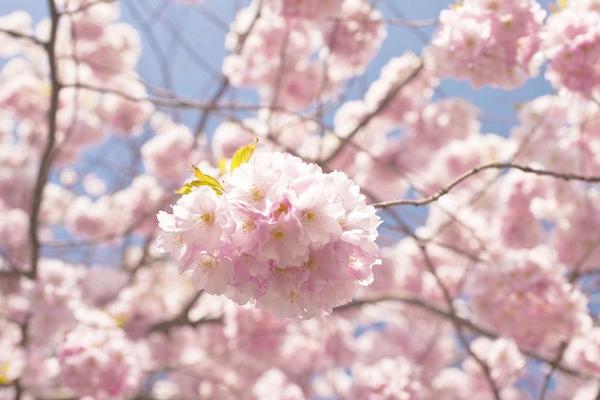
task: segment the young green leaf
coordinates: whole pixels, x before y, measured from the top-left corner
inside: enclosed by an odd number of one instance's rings
[[[254,142],[244,146],[240,148],[236,151],[232,157],[230,165],[230,171],[232,172],[244,163],[248,162],[252,156],[255,150],[258,143],[258,138],[256,138]]]
[[[193,165],[193,170],[195,179],[187,183],[178,190],[177,189],[176,193],[182,195],[190,193],[194,187],[207,186],[214,190],[217,195],[221,195],[224,193],[224,189],[219,181],[215,178],[209,175],[202,173],[200,169],[194,166]]]

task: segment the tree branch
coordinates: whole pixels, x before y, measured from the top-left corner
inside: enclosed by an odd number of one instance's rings
[[[407,78],[397,84],[396,86],[391,89],[385,97],[372,112],[363,117],[353,130],[346,136],[343,139],[339,146],[327,157],[319,162],[321,166],[325,165],[335,158],[354,137],[362,129],[376,116],[388,106],[389,104],[402,89],[418,76],[424,67],[423,61],[421,61],[418,67],[415,68]]]
[[[0,33],[2,33],[12,37],[16,39],[20,39],[28,41],[39,46],[45,46],[45,43],[39,39],[37,37],[28,35],[20,32],[8,29],[2,28],[0,28]]]
[[[31,247],[30,270],[28,274],[34,280],[37,276],[37,268],[39,259],[40,247],[40,243],[38,234],[39,214],[40,209],[43,198],[43,194],[48,178],[50,168],[52,161],[52,156],[55,144],[57,127],[57,114],[59,106],[59,96],[61,87],[59,80],[55,51],[58,27],[60,20],[60,16],[54,0],[48,0],[48,5],[50,12],[50,22],[51,20],[49,40],[44,46],[46,50],[50,73],[51,89],[50,102],[48,113],[47,141],[43,151],[33,192],[32,201],[30,209],[29,232],[29,236]]]
[[[464,174],[447,186],[441,189],[431,196],[420,199],[405,199],[376,203],[372,205],[377,208],[384,208],[405,205],[418,206],[416,207],[424,206],[436,201],[447,194],[457,186],[469,178],[485,170],[492,169],[514,169],[541,176],[548,176],[567,181],[580,181],[590,183],[600,183],[600,176],[590,176],[539,169],[534,167],[525,166],[509,163],[492,163],[476,167]]]
[[[184,306],[180,312],[173,318],[154,324],[148,331],[149,333],[158,332],[168,332],[173,328],[183,326],[187,326],[196,327],[205,324],[222,324],[223,320],[222,317],[212,318],[202,318],[198,320],[190,320],[189,313],[203,293],[203,291],[197,291]]]
[[[217,104],[230,86],[230,80],[224,75],[219,86],[209,101],[209,104],[202,114],[194,130],[194,138],[197,138],[205,128],[210,116],[210,113],[216,109]],[[259,0],[257,6],[257,10],[248,28],[238,39],[238,45],[234,52],[238,53],[241,52],[246,40],[251,33],[262,13],[262,0]]]
[[[496,340],[499,336],[495,333],[480,326],[469,319],[461,317],[457,315],[453,317],[450,312],[443,308],[418,297],[400,293],[387,293],[383,294],[354,300],[351,302],[334,308],[334,313],[341,313],[347,310],[368,305],[374,305],[383,302],[400,302],[407,305],[417,307],[442,318],[449,320],[453,318],[462,326],[475,334]],[[588,379],[591,377],[557,362],[556,369],[568,375],[584,379]],[[552,364],[553,360],[531,351],[520,349],[521,352],[528,357],[547,364]]]

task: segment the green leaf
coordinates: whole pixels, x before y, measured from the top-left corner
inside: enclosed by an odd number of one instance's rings
[[[224,193],[224,189],[220,182],[215,178],[209,175],[202,173],[200,169],[194,166],[193,165],[193,170],[195,179],[185,184],[180,189],[176,191],[177,194],[184,195],[190,193],[194,187],[207,186],[214,190],[217,195],[221,195]]]
[[[6,362],[2,363],[0,363],[0,385],[8,385],[12,383],[12,382],[8,377],[9,364]]]
[[[258,143],[258,138],[256,138],[254,142],[244,146],[240,148],[236,151],[232,157],[230,167],[230,171],[232,172],[244,163],[248,162],[251,158],[255,150]]]
[[[225,158],[221,158],[220,160],[219,158],[217,165],[221,175],[226,173],[227,171],[227,166],[228,160]]]

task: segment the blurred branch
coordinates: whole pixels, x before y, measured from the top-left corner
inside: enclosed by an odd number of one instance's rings
[[[34,36],[32,36],[8,29],[0,28],[0,33],[2,33],[10,36],[16,39],[20,39],[29,41],[39,46],[44,46],[47,44]]]
[[[390,90],[373,111],[372,111],[361,119],[354,129],[346,136],[342,140],[338,147],[328,156],[319,162],[318,162],[321,166],[325,165],[335,158],[356,135],[363,128],[376,116],[383,111],[402,89],[418,76],[424,67],[423,61],[418,65],[407,78],[400,82]]]
[[[436,26],[439,22],[437,18],[418,20],[413,20],[401,18],[389,18],[384,20],[386,23],[392,25],[396,25],[413,28],[420,28],[431,27]]]
[[[177,314],[174,318],[163,321],[151,326],[148,332],[150,333],[157,332],[167,332],[176,327],[187,326],[196,327],[205,324],[221,324],[223,321],[222,317],[212,318],[203,318],[196,320],[190,320],[189,314],[196,302],[202,295],[204,291],[197,291],[184,306],[179,314]]]
[[[194,63],[211,75],[217,77],[220,75],[220,70],[212,66],[196,49],[194,45],[189,42],[185,36],[180,32],[180,28],[169,20],[164,18],[161,22],[165,28],[178,42],[183,49]]]
[[[453,318],[457,322],[462,326],[475,334],[496,340],[499,336],[495,333],[480,326],[469,319],[460,316],[456,314],[453,316],[448,310],[421,298],[401,293],[386,293],[380,295],[356,299],[349,303],[334,308],[335,313],[343,312],[355,308],[370,305],[375,305],[384,302],[400,302],[407,305],[417,307],[442,318],[449,320]],[[568,375],[584,379],[591,378],[580,372],[558,362],[556,369]],[[554,361],[546,357],[530,351],[520,349],[521,352],[528,357],[547,364],[551,364]]]
[[[449,319],[453,324],[459,340],[470,356],[480,367],[493,395],[496,400],[501,400],[500,390],[492,376],[491,370],[488,364],[477,354],[473,351],[469,343],[462,330],[463,326],[454,308],[453,298],[443,281],[437,273],[436,269],[429,255],[426,245],[421,243],[419,244],[419,248],[425,260],[425,264],[429,273],[433,276],[436,283],[441,291],[448,308]]]
[[[209,105],[202,114],[194,130],[194,137],[197,138],[205,128],[210,116],[210,113],[215,110],[218,102],[226,92],[230,85],[229,79],[223,75],[219,86],[209,101]],[[235,50],[235,53],[240,53],[243,49],[246,40],[251,33],[258,20],[260,19],[262,11],[262,0],[259,0],[256,7],[256,12],[247,30],[238,37],[238,44]]]
[[[167,6],[164,2],[156,7],[149,17],[150,18],[145,18],[138,9],[136,1],[123,2],[124,3],[132,17],[132,19],[140,25],[140,29],[145,33],[145,37],[154,56],[158,65],[157,66],[162,78],[163,85],[172,92],[174,89],[171,68],[171,61],[166,55],[156,35],[155,34],[152,26],[161,21],[162,15],[166,10]],[[147,5],[142,7],[142,9],[149,7]]]
[[[116,89],[96,86],[79,82],[75,83],[62,83],[61,88],[74,88],[96,92],[104,94],[111,94],[132,102],[149,102],[157,106],[168,107],[188,108],[207,111],[221,111],[225,110],[232,111],[258,111],[264,108],[268,108],[270,105],[258,104],[228,104],[205,102],[182,98],[175,98],[170,97],[166,98],[149,96],[147,97],[138,97]],[[307,120],[313,120],[293,110],[282,107],[274,107],[273,111],[289,113],[300,117]]]
[[[550,362],[550,368],[545,375],[541,389],[537,400],[545,400],[548,392],[553,375],[562,361],[571,342],[571,339],[566,339],[560,343],[556,357]],[[586,262],[591,256],[600,243],[598,239],[587,244],[585,251],[575,264],[572,271],[568,277],[568,282],[572,285],[578,280],[582,273],[582,270]],[[570,288],[573,290],[574,286]]]
[[[90,8],[100,4],[106,4],[117,3],[118,0],[96,0],[95,2],[91,2],[87,3],[84,4],[79,7],[72,10],[64,10],[60,13],[63,15],[70,15],[83,12]]]
[[[201,3],[196,4],[195,11],[206,19],[223,32],[227,32],[229,29],[229,24],[212,11],[204,3],[200,2]]]

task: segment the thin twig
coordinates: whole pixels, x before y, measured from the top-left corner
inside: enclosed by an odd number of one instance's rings
[[[24,40],[29,41],[39,46],[45,46],[45,42],[44,42],[36,37],[35,36],[31,36],[17,31],[9,30],[11,29],[0,28],[0,33],[2,33],[10,36],[16,39],[20,39]]]
[[[217,109],[217,104],[230,86],[230,81],[226,76],[222,76],[221,83],[209,101],[209,105],[208,106],[201,115],[199,120],[194,130],[194,138],[198,138],[205,128],[210,116],[211,112]],[[248,28],[238,39],[238,44],[235,50],[235,53],[240,53],[243,49],[246,40],[253,30],[256,23],[260,18],[262,13],[262,0],[259,0],[256,8],[256,12]]]
[[[417,20],[413,20],[402,18],[388,18],[384,20],[387,24],[394,25],[402,26],[412,28],[423,28],[432,27],[436,26],[439,22],[439,20],[435,18],[429,19]]]
[[[418,76],[424,67],[423,61],[421,61],[419,65],[415,68],[407,78],[400,82],[388,92],[375,109],[361,119],[354,129],[346,136],[342,140],[339,146],[328,156],[319,162],[320,165],[326,165],[337,156],[354,137],[362,129],[376,116],[385,109],[401,90]]]
[[[450,184],[441,189],[434,194],[428,197],[420,199],[406,199],[376,203],[372,205],[377,208],[383,208],[403,205],[420,206],[424,206],[436,201],[450,192],[454,188],[472,176],[489,169],[515,169],[527,173],[543,176],[548,176],[567,181],[581,181],[589,183],[600,183],[600,176],[590,176],[546,170],[510,163],[492,163],[476,167],[461,176]]]
[[[500,392],[498,387],[492,376],[489,365],[478,355],[473,351],[469,343],[462,330],[462,325],[459,320],[453,304],[453,299],[447,287],[437,273],[436,269],[429,255],[426,245],[421,243],[419,244],[419,248],[423,256],[428,271],[433,277],[441,291],[444,299],[447,304],[450,320],[454,326],[458,337],[461,343],[465,348],[470,356],[480,367],[488,383],[495,400],[501,400]]]
[[[552,378],[557,369],[557,367],[562,361],[571,342],[571,339],[566,339],[560,343],[555,359],[550,364],[550,368],[545,375],[541,389],[537,400],[545,400],[549,389]],[[569,283],[572,285],[578,280],[581,275],[584,266],[586,262],[600,243],[597,239],[587,245],[584,252],[574,266],[573,271],[569,274],[568,279]],[[573,290],[574,286],[570,288]]]
[[[182,308],[180,312],[173,318],[157,323],[151,326],[148,332],[150,333],[157,332],[168,332],[175,327],[186,326],[196,327],[205,324],[221,324],[223,321],[222,317],[212,318],[203,318],[196,320],[190,320],[189,314],[199,298],[203,295],[203,291],[199,291],[194,294]]]
[[[71,15],[83,12],[90,8],[100,4],[106,4],[117,3],[118,0],[96,0],[98,1],[86,3],[78,7],[71,10],[63,10],[61,14],[64,15]]]

